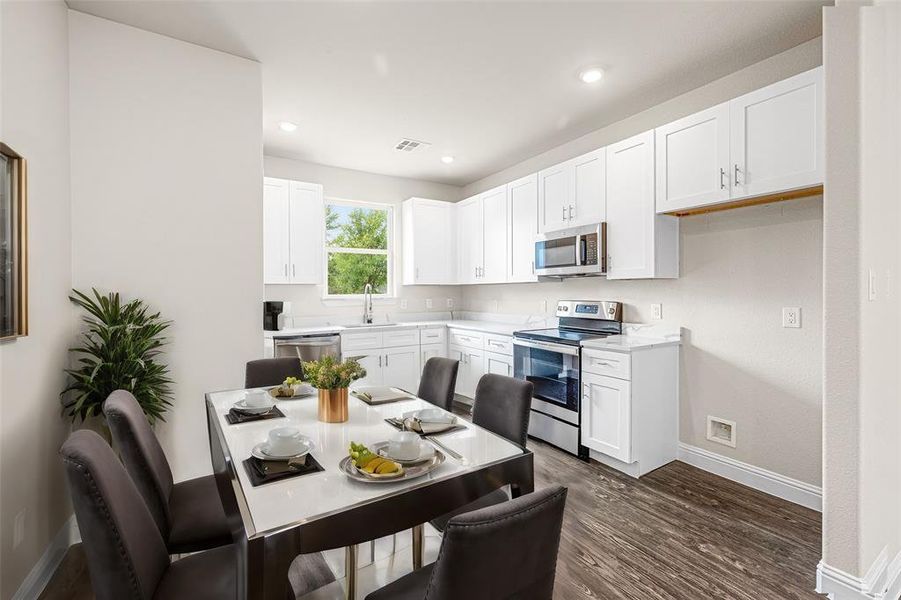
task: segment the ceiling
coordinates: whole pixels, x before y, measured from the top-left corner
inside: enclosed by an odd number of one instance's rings
[[[68,0],[70,8],[255,60],[262,63],[265,153],[370,172],[463,185],[821,35],[821,1],[571,2],[324,2],[244,1]],[[601,65],[607,74],[601,83],[586,85],[577,78],[582,67]],[[411,153],[393,148],[402,136],[432,143]],[[277,127],[281,119],[298,123],[297,131],[287,134]],[[439,160],[444,154],[457,157],[449,166]]]

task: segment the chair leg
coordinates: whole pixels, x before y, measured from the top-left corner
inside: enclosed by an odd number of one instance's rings
[[[414,570],[422,569],[423,559],[423,547],[424,525],[420,524],[413,527],[412,530],[412,540],[413,566]]]
[[[345,600],[355,600],[356,592],[357,562],[357,545],[346,546],[345,563]]]
[[[375,560],[375,540],[371,540],[370,543],[370,564],[374,564]]]

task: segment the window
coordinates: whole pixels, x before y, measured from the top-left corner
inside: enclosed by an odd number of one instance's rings
[[[372,285],[373,295],[389,296],[391,288],[391,254],[392,206],[378,204],[327,199],[325,209],[325,252],[327,283],[325,292],[327,297],[343,297],[361,295],[367,283]]]
[[[27,293],[26,202],[26,164],[23,158],[0,141],[0,340],[27,335]]]

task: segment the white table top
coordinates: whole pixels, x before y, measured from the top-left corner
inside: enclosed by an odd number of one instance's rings
[[[224,417],[235,402],[243,398],[244,390],[212,392],[207,396],[214,408],[245,497],[255,533],[259,533],[311,520],[400,493],[406,490],[467,473],[481,466],[522,454],[523,450],[507,440],[473,424],[463,422],[468,428],[441,435],[440,442],[464,456],[464,463],[447,455],[445,462],[430,474],[413,480],[388,483],[363,483],[352,480],[339,471],[338,462],[346,456],[351,441],[369,445],[389,438],[397,430],[384,422],[384,418],[400,416],[404,412],[436,406],[419,399],[403,401],[376,406],[370,406],[351,395],[349,399],[349,421],[330,425],[317,420],[318,400],[316,396],[293,400],[280,400],[277,405],[287,418],[265,420],[233,425],[228,424]],[[249,456],[254,445],[265,440],[270,429],[289,425],[295,427],[315,443],[313,455],[325,470],[321,472],[294,477],[253,487],[242,464]]]

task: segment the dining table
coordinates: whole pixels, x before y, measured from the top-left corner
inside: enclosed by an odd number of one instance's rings
[[[413,479],[358,481],[338,468],[348,453],[351,441],[369,446],[389,440],[398,430],[385,420],[435,406],[412,395],[407,399],[373,406],[351,394],[348,400],[348,420],[340,423],[319,422],[317,395],[275,401],[283,417],[232,424],[225,418],[234,405],[245,397],[246,389],[209,392],[205,394],[211,458],[217,485],[239,555],[238,576],[239,596],[252,600],[294,598],[287,573],[297,555],[344,548],[346,559],[345,597],[353,599],[356,592],[356,545],[409,529],[413,531],[414,568],[421,566],[423,525],[506,485],[514,497],[534,491],[533,454],[524,448],[476,424],[459,419],[460,428],[429,438],[446,459],[425,475]],[[288,426],[296,428],[312,442],[312,456],[323,470],[254,486],[243,462],[250,457],[253,447],[266,440],[270,429]]]

